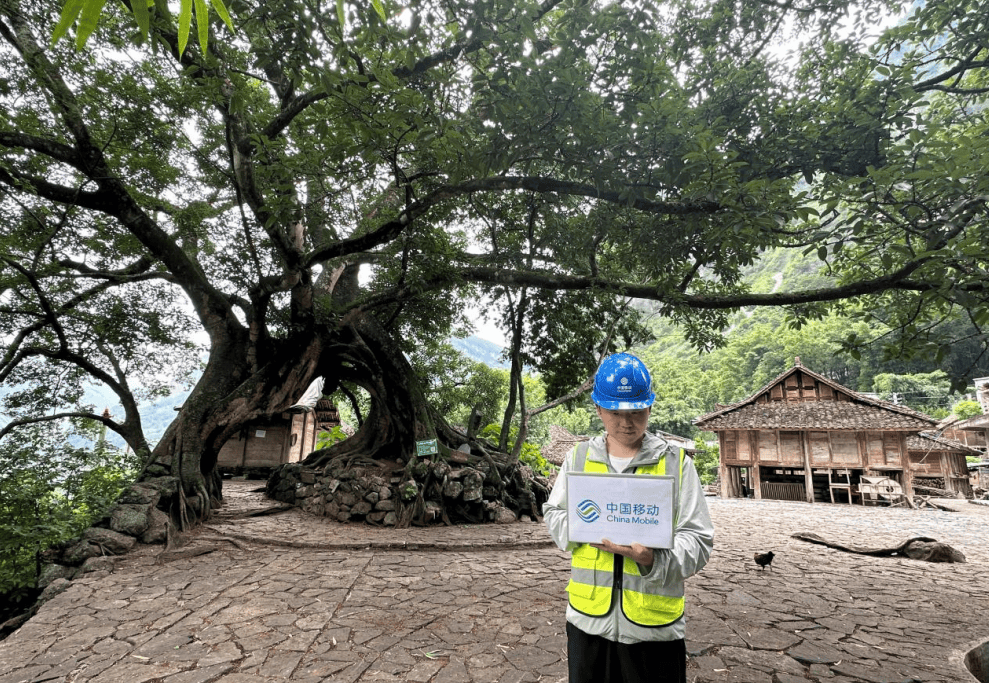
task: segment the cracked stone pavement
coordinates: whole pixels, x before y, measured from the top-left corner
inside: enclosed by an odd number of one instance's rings
[[[552,546],[541,523],[396,529],[338,524],[293,510],[260,517],[243,516],[249,510],[276,505],[256,492],[259,482],[227,481],[224,485],[225,505],[207,525],[190,535],[187,548],[211,552],[165,560],[160,546],[144,546],[115,561],[113,570],[85,575],[41,608],[37,615],[0,644],[0,683],[214,683],[362,683],[396,681],[419,683],[509,683],[566,681],[566,643],[563,618],[569,557]],[[688,681],[758,683],[875,683],[975,681],[961,663],[966,650],[989,640],[989,508],[959,500],[941,501],[954,512],[708,498],[716,528],[715,553],[706,569],[688,582]],[[878,548],[924,534],[949,544],[967,555],[965,564],[933,564],[908,559],[855,555],[789,538],[802,530],[843,542]],[[774,550],[772,570],[761,570],[751,561],[754,551]]]

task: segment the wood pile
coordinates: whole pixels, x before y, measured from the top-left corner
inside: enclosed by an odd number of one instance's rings
[[[931,486],[918,484],[915,481],[913,488],[915,492],[926,495],[929,497],[948,498],[957,498],[961,496],[958,493]]]

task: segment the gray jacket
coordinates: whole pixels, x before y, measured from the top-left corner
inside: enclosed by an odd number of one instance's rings
[[[646,580],[668,587],[676,586],[705,566],[712,552],[714,531],[698,475],[690,458],[686,458],[678,491],[678,511],[673,549],[655,549],[653,567],[644,575]],[[567,604],[567,620],[585,633],[602,636],[610,640],[624,643],[676,640],[685,637],[684,618],[664,627],[643,627],[629,622],[616,606],[620,598],[616,592],[610,612],[600,618],[579,613]],[[558,475],[549,499],[543,506],[544,519],[555,542],[563,551],[573,551],[579,544],[569,542],[567,522],[566,472],[572,469],[576,446],[568,455]],[[636,467],[656,463],[671,446],[661,437],[647,433],[640,450],[630,463],[628,471]],[[587,456],[588,460],[604,463],[610,472],[614,472],[607,455],[605,436],[591,438]]]

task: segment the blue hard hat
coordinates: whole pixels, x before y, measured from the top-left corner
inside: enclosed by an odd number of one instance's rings
[[[618,353],[609,356],[603,360],[596,373],[592,399],[596,405],[608,410],[637,410],[647,408],[652,405],[656,395],[651,388],[651,377],[644,363],[635,356],[625,353]]]

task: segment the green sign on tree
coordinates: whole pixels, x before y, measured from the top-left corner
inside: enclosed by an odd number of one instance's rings
[[[417,455],[420,457],[438,453],[438,444],[436,439],[420,441],[416,441],[417,451]]]

